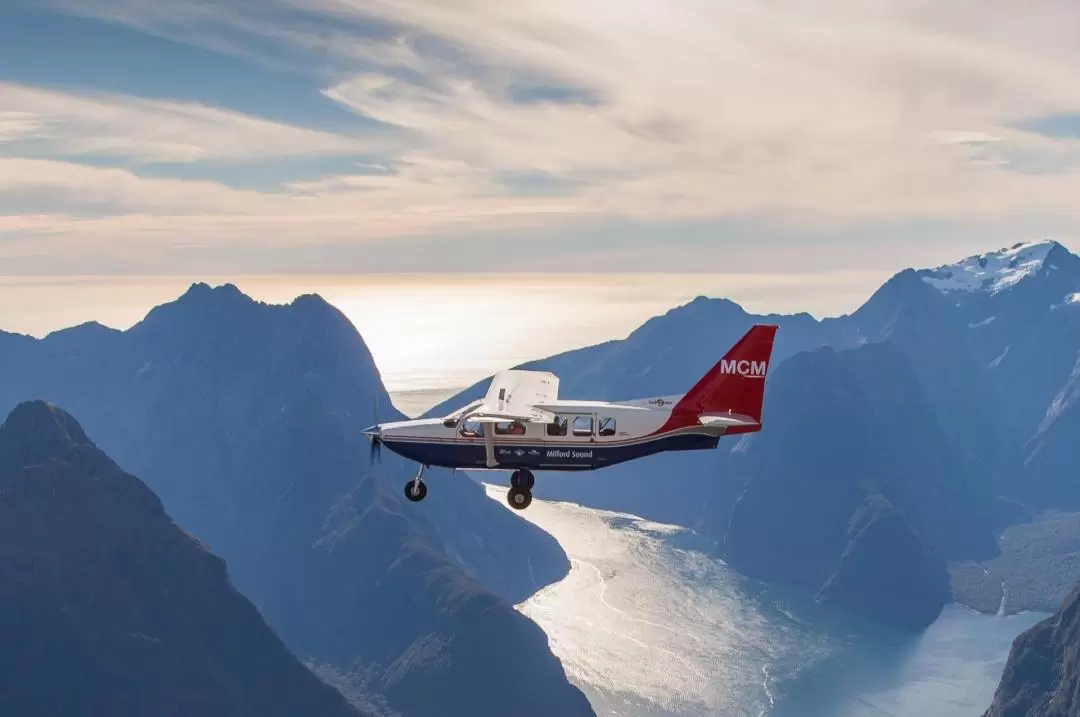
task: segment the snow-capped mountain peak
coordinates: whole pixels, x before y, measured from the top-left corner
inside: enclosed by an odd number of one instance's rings
[[[943,292],[962,292],[985,291],[994,294],[1011,287],[1026,277],[1042,270],[1050,252],[1060,244],[1051,240],[1018,243],[1010,247],[966,258],[959,262],[922,271],[922,280]]]

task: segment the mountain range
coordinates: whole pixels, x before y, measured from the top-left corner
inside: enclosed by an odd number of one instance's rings
[[[1073,478],[1080,447],[1074,439],[1080,417],[1080,259],[1056,241],[1022,243],[931,269],[907,269],[892,276],[853,313],[819,320],[807,314],[755,316],[730,300],[701,297],[652,319],[626,337],[524,364],[520,368],[552,371],[560,377],[560,395],[586,399],[617,400],[683,393],[755,322],[779,325],[767,389],[763,432],[725,440],[715,452],[656,456],[589,474],[538,473],[534,493],[539,498],[566,500],[688,526],[716,539],[720,556],[745,574],[813,591],[825,602],[914,629],[928,624],[953,594],[946,575],[947,565],[992,560],[1000,555],[997,536],[1009,525],[1033,521],[1047,511],[1080,511],[1080,485]],[[485,392],[487,378],[424,414],[440,416]]]
[[[116,464],[145,481],[173,521],[228,564],[228,577],[294,656],[366,714],[385,717],[460,714],[594,714],[580,691],[571,685],[540,629],[512,606],[567,573],[569,561],[552,538],[489,499],[476,482],[433,469],[426,476],[436,500],[407,505],[400,493],[413,469],[390,453],[373,463],[361,430],[372,423],[399,419],[361,336],[340,312],[317,296],[305,295],[286,305],[265,305],[226,285],[195,284],[179,299],[157,307],[125,332],[90,322],[39,338],[0,332],[0,411],[43,399],[70,412]],[[1022,525],[1074,525],[1053,512],[1080,511],[1080,490],[1072,476],[1080,411],[1080,259],[1053,240],[1020,244],[937,268],[900,271],[850,315],[818,320],[807,314],[756,316],[727,299],[698,298],[647,322],[629,336],[524,364],[559,374],[563,396],[614,400],[682,393],[754,322],[780,325],[766,392],[765,431],[723,441],[717,451],[655,456],[590,474],[537,474],[536,497],[568,500],[690,527],[716,540],[718,555],[744,575],[807,590],[828,605],[913,630],[929,624],[957,591],[956,565],[1006,564],[1002,537]],[[427,413],[440,416],[485,392],[487,378]]]
[[[482,487],[464,476],[432,471],[426,476],[435,500],[407,505],[401,489],[413,470],[390,455],[373,465],[361,430],[374,421],[401,418],[390,402],[369,351],[351,323],[321,298],[309,295],[282,306],[258,303],[231,286],[194,285],[178,300],[156,307],[131,329],[119,331],[91,322],[40,338],[0,333],[0,411],[29,400],[46,400],[77,416],[86,433],[125,470],[140,476],[158,496],[176,523],[227,562],[230,579],[295,655],[370,711],[389,716],[446,715],[447,704],[468,715],[592,715],[587,699],[569,681],[540,628],[512,605],[567,573],[569,562],[554,539],[486,497]]]

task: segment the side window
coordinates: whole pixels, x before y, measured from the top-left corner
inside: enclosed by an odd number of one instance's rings
[[[599,422],[599,436],[613,436],[616,432],[616,420],[612,417],[602,417]]]
[[[555,416],[555,422],[547,425],[546,430],[548,436],[566,436],[568,428],[568,419],[564,416]]]
[[[526,426],[522,423],[518,421],[512,421],[510,422],[502,422],[494,424],[495,427],[494,431],[496,435],[525,435],[526,431]]]
[[[573,435],[578,436],[591,436],[593,432],[593,420],[591,416],[575,416],[573,423]]]
[[[483,437],[483,424],[477,421],[467,420],[462,423],[458,433],[463,437],[472,438]]]

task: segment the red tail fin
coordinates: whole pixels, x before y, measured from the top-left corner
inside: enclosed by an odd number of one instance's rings
[[[766,375],[777,329],[776,325],[755,325],[689,390],[673,409],[673,415],[697,416],[703,413],[746,415],[760,424]]]

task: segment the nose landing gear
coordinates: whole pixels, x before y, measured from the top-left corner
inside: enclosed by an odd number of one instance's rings
[[[416,478],[405,483],[404,490],[405,495],[411,502],[420,502],[427,496],[427,489],[426,485],[423,481],[423,474],[426,467],[422,464]]]
[[[535,481],[533,473],[527,469],[520,469],[514,471],[511,476],[511,487],[507,494],[507,502],[512,509],[519,510],[523,510],[531,504],[532,498],[531,492]]]

